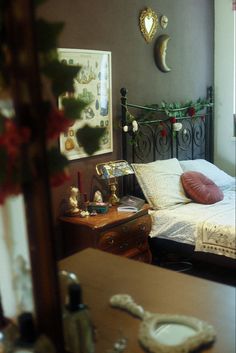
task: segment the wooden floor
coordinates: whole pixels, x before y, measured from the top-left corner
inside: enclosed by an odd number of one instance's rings
[[[183,244],[173,241],[168,241],[165,239],[151,238],[149,241],[150,248],[153,256],[153,264],[179,272],[183,272],[190,275],[210,280],[219,283],[236,287],[236,260],[223,258],[224,261],[220,261],[221,259],[214,254],[202,253],[195,253],[193,247],[187,244]]]
[[[224,268],[211,265],[202,263],[193,263],[192,269],[191,269],[185,273],[210,280],[220,283],[229,285],[234,286],[236,287],[236,271],[232,269]]]

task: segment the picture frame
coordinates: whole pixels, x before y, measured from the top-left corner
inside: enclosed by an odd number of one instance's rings
[[[113,151],[113,137],[112,114],[112,88],[111,65],[111,51],[106,51],[77,49],[59,48],[58,51],[59,60],[71,65],[78,65],[82,67],[74,80],[74,95],[87,101],[91,101],[81,114],[81,119],[77,120],[68,130],[66,133],[62,133],[59,140],[60,148],[60,152],[64,154],[69,160],[84,158],[89,156],[84,150],[82,146],[77,142],[76,135],[77,130],[87,124],[92,127],[105,127],[106,131],[100,142],[100,149],[92,155],[98,155],[108,153]]]

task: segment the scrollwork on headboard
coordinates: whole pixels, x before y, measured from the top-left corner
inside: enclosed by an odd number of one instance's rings
[[[211,86],[207,90],[207,95],[206,99],[200,99],[194,103],[190,102],[183,105],[175,103],[171,104],[163,103],[160,105],[143,106],[129,103],[127,97],[127,90],[123,87],[121,91],[122,130],[123,129],[122,139],[123,155],[122,157],[130,163],[145,163],[154,161],[160,159],[176,158],[180,160],[203,158],[212,161],[213,159],[213,108],[213,92]],[[130,184],[130,181],[125,183]],[[125,188],[127,191],[127,184]]]

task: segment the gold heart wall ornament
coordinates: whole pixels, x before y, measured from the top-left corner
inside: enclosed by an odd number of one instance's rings
[[[150,8],[145,9],[147,10],[142,10],[140,16],[140,29],[145,39],[148,43],[152,40],[156,32],[158,25],[158,19],[157,14]]]

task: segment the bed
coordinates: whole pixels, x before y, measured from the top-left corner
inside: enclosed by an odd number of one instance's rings
[[[206,93],[206,97],[195,102],[178,103],[170,104],[163,102],[146,106],[139,105],[128,102],[127,92],[126,88],[121,88],[122,132],[123,157],[133,166],[135,174],[131,176],[125,177],[123,188],[125,194],[131,194],[144,198],[151,205],[152,228],[149,238],[150,247],[154,258],[158,262],[176,258],[208,262],[225,267],[235,268],[236,250],[235,227],[235,179],[213,164],[213,95],[212,88],[208,87]],[[213,198],[206,201],[206,195]]]

